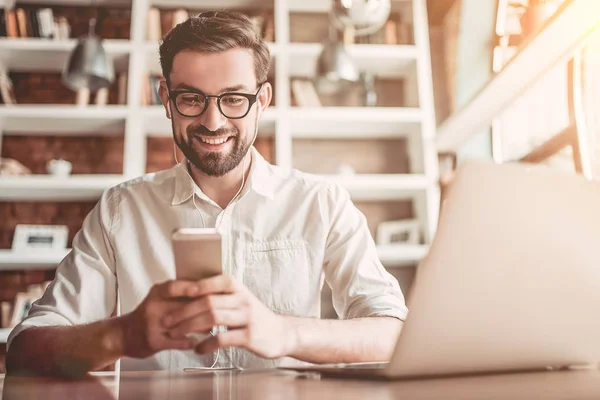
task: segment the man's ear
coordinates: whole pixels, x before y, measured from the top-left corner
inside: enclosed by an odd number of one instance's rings
[[[265,82],[262,87],[260,93],[258,97],[258,101],[262,112],[264,112],[271,102],[273,93],[272,90],[272,86],[269,82]]]
[[[168,91],[166,81],[165,79],[162,79],[159,84],[159,95],[161,99],[161,101],[165,109],[167,118],[171,119],[171,114],[169,100]]]

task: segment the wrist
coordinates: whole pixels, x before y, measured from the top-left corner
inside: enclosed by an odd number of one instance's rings
[[[127,315],[109,319],[107,328],[104,333],[102,342],[105,353],[117,359],[127,355]]]
[[[293,357],[297,354],[300,344],[299,332],[298,319],[294,317],[290,316],[278,316],[282,319],[283,331],[282,337],[284,338],[284,345],[283,354],[284,356]]]

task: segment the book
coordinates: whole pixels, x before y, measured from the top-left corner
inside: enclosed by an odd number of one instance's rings
[[[398,43],[397,26],[396,22],[392,20],[388,20],[385,25],[384,28],[385,38],[384,43],[390,45],[397,45]]]
[[[274,15],[271,13],[267,13],[264,18],[263,29],[263,40],[269,42],[274,42],[275,40],[275,36]]]
[[[16,12],[17,23],[19,35],[17,36],[25,38],[30,37],[29,31],[30,27],[28,26],[27,19],[27,15],[24,9],[22,8],[18,8],[14,11]]]
[[[54,39],[59,40],[66,40],[70,38],[71,28],[68,21],[65,17],[58,17],[54,23],[53,30],[53,35]]]
[[[40,36],[40,29],[37,16],[37,10],[33,9],[26,9],[25,12],[27,19],[27,23],[30,28],[29,33],[30,37],[39,38]]]
[[[0,36],[5,37],[7,36],[6,15],[6,9],[2,8],[0,8]]]
[[[173,12],[172,24],[172,28],[185,21],[189,18],[189,12],[185,9],[178,9]]]
[[[302,80],[301,82],[302,88],[308,101],[307,106],[312,107],[321,107],[322,105],[319,97],[316,91],[316,89],[312,81],[308,80]]]
[[[7,9],[6,14],[7,36],[11,38],[15,38],[19,37],[19,35],[17,19],[15,10],[8,10]]]
[[[42,8],[37,11],[37,16],[40,29],[40,37],[45,38],[54,38],[54,19],[53,10],[50,8]]]
[[[313,83],[311,81],[304,79],[292,79],[291,86],[292,92],[295,102],[298,107],[319,107],[322,105],[315,88]]]
[[[127,96],[127,73],[119,73],[117,77],[117,104],[122,105],[126,104]]]
[[[11,302],[6,301],[2,301],[0,304],[1,318],[0,324],[0,328],[7,328],[9,327],[12,314],[12,306]]]
[[[257,16],[253,16],[249,17],[257,33],[264,39],[263,31],[264,21],[264,17],[260,15],[255,15]]]

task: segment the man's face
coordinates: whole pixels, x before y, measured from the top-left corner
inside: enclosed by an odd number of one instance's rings
[[[198,117],[187,117],[180,114],[177,110],[174,102],[167,97],[166,82],[162,82],[160,92],[162,100],[172,121],[174,140],[185,156],[194,166],[209,176],[218,177],[225,175],[241,163],[252,143],[258,121],[259,109],[264,110],[269,104],[271,97],[271,86],[267,83],[263,84],[258,99],[244,118],[238,119],[231,119],[222,114],[218,107],[216,98],[208,98],[208,108]],[[255,95],[258,90],[257,82],[254,70],[254,61],[251,51],[243,49],[235,49],[218,53],[203,53],[192,51],[182,51],[175,56],[170,77],[170,91],[190,91],[190,99],[184,102],[178,101],[181,111],[187,114],[183,109],[185,105],[191,106],[204,97],[200,93],[211,96],[234,92]],[[225,99],[222,99],[222,107],[227,114]]]

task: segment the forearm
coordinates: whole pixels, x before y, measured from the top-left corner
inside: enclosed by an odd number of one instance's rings
[[[80,326],[59,326],[30,328],[20,333],[11,344],[6,361],[7,373],[12,374],[35,374],[69,376],[75,376],[103,368],[113,363],[124,355],[122,320],[118,317]]]
[[[345,363],[354,362],[385,361],[389,360],[395,347],[396,342],[402,328],[403,322],[395,318],[387,317],[378,317],[341,320],[326,320],[290,317],[285,318],[291,333],[290,340],[290,356],[297,359],[313,363]]]

